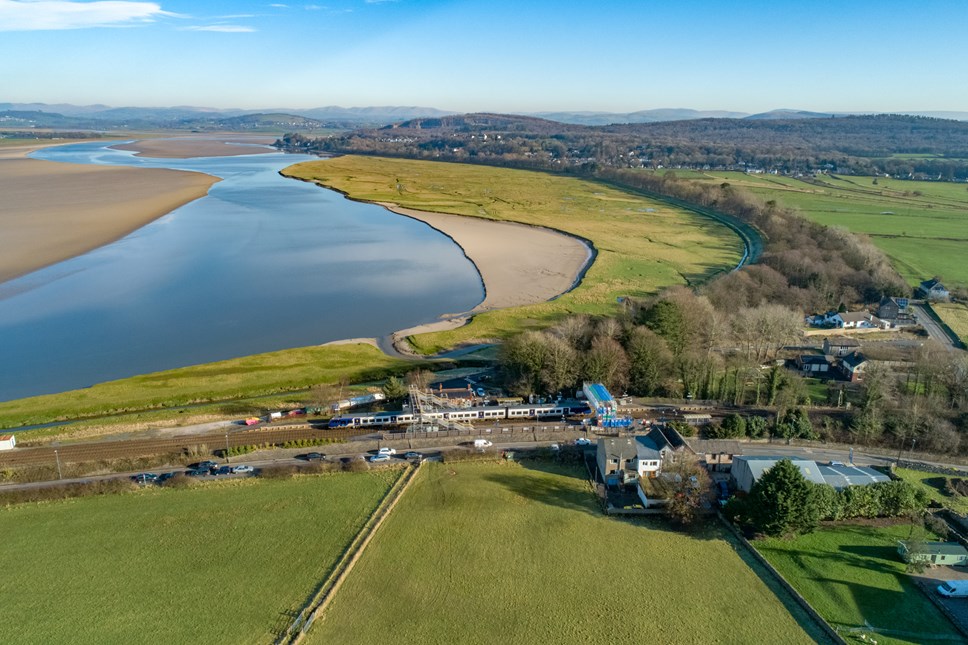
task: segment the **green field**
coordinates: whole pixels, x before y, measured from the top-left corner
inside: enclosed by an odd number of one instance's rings
[[[954,510],[962,514],[968,514],[968,497],[953,497],[944,492],[945,481],[950,477],[936,474],[901,468],[896,468],[895,473],[902,479],[925,491],[931,500],[938,502],[943,506]]]
[[[288,176],[315,181],[365,201],[390,202],[409,208],[555,228],[592,241],[599,253],[579,288],[551,302],[476,315],[471,324],[453,331],[422,335],[413,341],[420,351],[431,352],[473,339],[504,338],[523,329],[540,328],[569,313],[614,313],[618,296],[645,296],[673,284],[697,283],[740,262],[742,243],[736,234],[715,221],[684,210],[587,181],[541,173],[473,165],[365,157],[345,156],[326,160],[297,164],[282,171]]]
[[[798,208],[807,218],[825,225],[838,226],[869,235],[874,243],[888,254],[901,274],[913,285],[937,275],[941,275],[949,286],[968,285],[968,264],[963,259],[968,248],[968,184],[946,182],[904,181],[878,177],[854,177],[825,176],[803,180],[771,175],[734,172],[675,172],[684,179],[721,183],[726,182],[784,206]]]
[[[610,643],[725,643],[812,642],[809,636],[715,526],[699,538],[686,536],[659,523],[613,519],[602,514],[583,472],[545,464],[484,463],[426,464],[368,547],[331,604],[309,632],[309,643]]]
[[[0,643],[136,643],[150,640],[167,642],[266,643],[287,626],[291,613],[299,610],[386,493],[401,471],[384,470],[372,473],[306,476],[288,480],[248,480],[212,483],[189,489],[147,489],[133,493],[0,508],[0,533],[3,537],[0,564],[4,594],[4,617],[0,624]]]
[[[834,527],[824,527],[794,540],[772,539],[755,541],[756,547],[829,623],[842,629],[864,627],[866,623],[881,630],[874,636],[879,643],[963,643],[964,639],[906,574],[904,565],[897,553],[897,540],[911,537],[909,526],[876,527],[857,525],[842,525]]]
[[[166,408],[208,401],[229,401],[294,390],[302,390],[319,383],[336,383],[341,377],[353,382],[370,381],[414,369],[421,364],[391,358],[371,345],[357,344],[308,347],[262,354],[149,374],[99,384],[89,388],[4,402],[0,403],[0,428],[40,424],[65,419],[77,419],[106,414]],[[247,408],[243,408],[233,414],[244,415]],[[178,416],[177,412],[168,412],[169,416]]]
[[[968,305],[961,303],[939,303],[930,305],[943,321],[961,340],[968,347]]]

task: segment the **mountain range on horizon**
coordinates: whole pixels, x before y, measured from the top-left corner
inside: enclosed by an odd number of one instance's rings
[[[237,119],[247,117],[293,115],[307,120],[305,128],[378,126],[418,118],[430,118],[462,114],[431,107],[409,106],[378,106],[356,107],[327,106],[306,109],[276,108],[256,110],[211,108],[191,106],[151,107],[114,107],[100,104],[88,105],[0,102],[0,128],[6,123],[13,126],[16,119],[29,121],[32,115],[50,120],[48,124],[37,123],[35,127],[95,127],[100,124],[133,127],[180,123],[187,128],[193,121]],[[876,112],[819,112],[791,109],[778,109],[755,114],[724,110],[698,110],[686,108],[658,108],[625,113],[601,111],[508,112],[517,115],[535,117],[567,124],[596,126],[601,125],[649,123],[715,118],[761,120],[831,118],[853,115],[876,114]],[[912,111],[892,113],[967,121],[968,111]]]

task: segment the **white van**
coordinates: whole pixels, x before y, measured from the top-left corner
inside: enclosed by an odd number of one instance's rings
[[[950,598],[959,598],[968,597],[968,580],[948,580],[950,581],[945,581],[937,587],[938,594]]]
[[[490,440],[484,439],[475,439],[474,442],[474,448],[481,450],[491,447],[493,444]]]

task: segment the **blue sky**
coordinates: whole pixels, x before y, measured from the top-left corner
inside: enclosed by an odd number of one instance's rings
[[[126,1],[0,0],[0,101],[151,106],[185,105],[247,108],[416,105],[459,111],[635,110],[670,107],[758,112],[776,108],[840,111],[968,110],[968,13],[964,1],[746,1],[650,0],[593,2],[533,0],[318,0],[312,3],[181,0]]]

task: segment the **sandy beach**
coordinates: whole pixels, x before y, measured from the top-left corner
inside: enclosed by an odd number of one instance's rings
[[[217,178],[197,173],[169,170],[77,165],[25,158],[28,153],[43,144],[0,149],[0,283],[97,248],[122,237],[186,203],[205,195]]]
[[[234,136],[210,136],[181,137],[138,140],[132,143],[120,144],[111,147],[120,150],[135,151],[137,156],[160,158],[179,158],[229,156],[270,153],[277,150],[264,147],[274,143],[276,137],[238,135]]]

